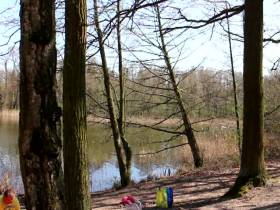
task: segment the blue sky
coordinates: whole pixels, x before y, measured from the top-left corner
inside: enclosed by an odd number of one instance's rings
[[[184,55],[185,59],[183,59],[178,63],[177,67],[182,70],[189,69],[194,66],[196,66],[203,61],[202,66],[214,69],[229,69],[228,45],[227,40],[222,31],[216,27],[214,34],[212,37],[210,31],[200,34],[193,34],[193,38],[186,43],[186,49],[184,49]],[[4,44],[8,39],[10,34],[14,32],[17,28],[19,13],[19,1],[11,0],[0,0],[0,13],[7,8],[10,8],[8,12],[0,15],[0,45]],[[276,0],[264,0],[264,20],[265,24],[264,29],[265,30],[264,37],[266,37],[277,31],[280,31],[280,26],[279,22],[280,18],[280,3],[276,3]],[[264,48],[264,65],[265,69],[269,69],[274,61],[280,56],[280,45],[270,44]],[[207,16],[207,10],[201,7],[203,0],[196,0],[191,4],[187,5],[191,15],[205,18],[203,15]],[[242,71],[242,60],[243,62],[242,53],[242,43],[234,42],[233,43],[235,66],[238,71]],[[242,15],[239,15],[238,17],[231,19],[232,30],[236,33],[242,34]],[[0,47],[0,54],[5,52],[13,46],[15,42],[19,40],[19,33],[16,33],[10,41],[9,46]],[[17,46],[12,53],[14,54],[0,57],[0,65],[3,65],[3,60],[8,59],[12,60],[12,57],[18,58],[17,51]],[[109,63],[112,69],[115,63],[114,55],[112,53]],[[243,1],[237,0],[230,0],[231,4],[234,5],[238,4]],[[17,23],[7,24],[8,19],[13,19],[17,20]],[[187,1],[180,0],[176,0],[175,3],[179,4]],[[123,39],[129,42],[130,37],[126,37]],[[64,45],[62,41],[58,41],[60,46]],[[279,36],[275,38],[280,38]],[[129,53],[127,55],[129,58]]]

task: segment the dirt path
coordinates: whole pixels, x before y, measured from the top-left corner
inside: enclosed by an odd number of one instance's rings
[[[93,209],[103,210],[118,209],[123,209],[119,204],[121,198],[126,195],[132,195],[143,201],[146,210],[159,209],[155,207],[155,192],[158,186],[170,186],[174,188],[174,210],[193,209],[255,209],[253,210],[265,209],[269,210],[276,209],[280,209],[280,161],[267,164],[267,168],[271,178],[266,187],[253,189],[247,194],[241,198],[229,200],[221,200],[220,198],[228,189],[233,183],[237,175],[238,169],[234,169],[222,171],[205,171],[195,172],[176,177],[170,177],[160,180],[143,182],[132,187],[117,191],[112,190],[93,194]]]

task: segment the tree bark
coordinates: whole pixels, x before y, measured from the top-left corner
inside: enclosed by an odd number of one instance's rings
[[[89,177],[88,154],[88,143],[86,137],[86,88],[85,73],[86,51],[86,35],[87,13],[86,0],[66,0],[65,17],[66,36],[65,43],[65,50],[63,76],[63,125],[64,147],[64,161],[65,183],[66,207],[67,210],[87,210],[91,209],[89,189]]]
[[[26,203],[27,210],[60,210],[64,209],[63,194],[63,177],[61,165],[61,159],[62,141],[58,133],[57,125],[60,120],[61,114],[61,110],[58,106],[56,96],[56,62],[55,19],[55,0],[33,0],[35,1],[21,0],[20,20],[21,30],[20,55],[20,106],[19,129],[19,144],[20,164],[24,186]]]
[[[184,130],[186,137],[187,135],[188,142],[190,146],[194,161],[195,168],[196,167],[202,167],[203,165],[203,158],[198,145],[189,120],[187,113],[181,94],[179,90],[175,79],[175,75],[173,70],[168,52],[166,46],[163,33],[162,28],[160,13],[158,6],[156,6],[157,17],[160,36],[161,46],[161,50],[164,56],[164,60],[169,74],[169,78],[171,82],[173,90],[174,91],[178,106],[180,110],[182,119],[184,124],[185,132]]]
[[[94,19],[95,25],[97,32],[98,37],[99,47],[102,63],[102,67],[104,79],[104,83],[107,101],[108,109],[113,136],[114,144],[117,156],[121,180],[121,187],[127,186],[130,182],[130,177],[131,157],[131,151],[123,135],[121,137],[120,131],[123,126],[119,127],[117,120],[114,101],[113,100],[110,84],[111,84],[110,79],[109,71],[108,70],[106,56],[103,41],[103,34],[100,28],[99,23],[99,16],[97,0],[94,0]]]
[[[255,0],[257,1],[246,0],[245,3],[244,30],[244,102],[243,125],[243,135],[242,150],[240,171],[237,179],[234,185],[226,195],[227,196],[238,196],[243,194],[245,187],[249,185],[254,186],[261,186],[265,184],[266,180],[266,172],[264,160],[263,133],[263,80],[262,69],[263,47],[263,0]]]

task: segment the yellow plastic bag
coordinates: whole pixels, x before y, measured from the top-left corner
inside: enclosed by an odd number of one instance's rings
[[[156,195],[156,206],[160,208],[168,208],[168,202],[167,193],[165,188],[161,188],[157,190]]]

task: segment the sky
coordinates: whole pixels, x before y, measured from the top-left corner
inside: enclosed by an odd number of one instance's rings
[[[200,65],[206,68],[221,70],[225,70],[230,68],[229,61],[228,42],[224,32],[222,31],[220,26],[216,26],[212,35],[211,34],[211,27],[200,32],[187,32],[190,37],[183,48],[181,55],[182,59],[178,63],[176,67],[180,70],[185,70]],[[14,52],[8,55],[0,56],[0,69],[2,68],[4,60],[9,60],[9,66],[11,66],[14,60],[18,60],[18,45],[13,44],[19,41],[19,31],[15,32],[18,28],[19,18],[19,0],[0,0],[0,45],[2,45],[6,43],[11,33],[16,33],[11,39],[8,46],[1,46],[0,49],[0,54],[3,54],[14,47]],[[267,37],[280,30],[279,18],[280,14],[280,3],[276,0],[264,0],[264,37]],[[185,0],[174,0],[175,4],[187,8],[186,13],[192,17],[206,18],[212,10],[208,8],[203,8],[201,2],[204,0],[192,0],[190,4],[184,5]],[[264,65],[265,73],[267,74],[273,63],[280,55],[280,44],[269,44],[264,47]],[[243,44],[239,42],[233,41],[233,51],[236,71],[242,71],[243,55]],[[240,15],[230,20],[231,30],[235,33],[242,34],[242,15]],[[109,60],[108,62],[111,69],[115,67],[116,59],[112,52],[108,48]],[[124,35],[125,43],[135,45],[136,37],[132,38]],[[243,1],[237,0],[230,0],[229,2],[233,5],[237,5]],[[60,36],[58,39],[58,45],[63,47],[63,40]],[[127,58],[131,57],[130,52],[123,53]],[[138,54],[139,57],[146,59],[147,55]],[[11,24],[7,23],[8,18],[10,20],[16,20]],[[8,8],[10,8],[6,13],[1,13]],[[166,38],[172,39],[171,36]],[[182,42],[179,38],[177,41]],[[280,34],[279,36],[274,38],[280,38]],[[128,59],[126,63],[130,63]],[[98,55],[96,59],[98,62]]]

